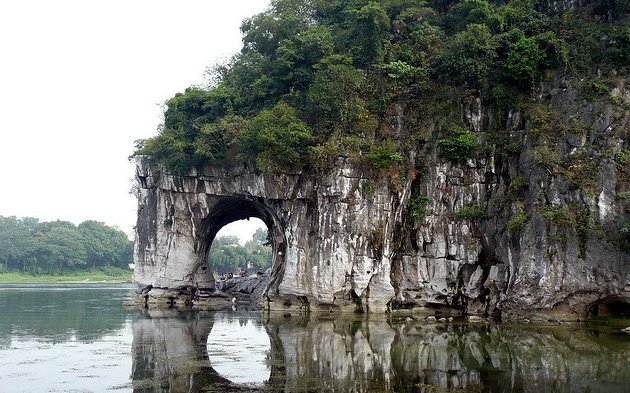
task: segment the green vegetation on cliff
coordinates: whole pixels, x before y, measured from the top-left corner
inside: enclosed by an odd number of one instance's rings
[[[66,276],[59,279],[65,281],[73,281],[69,276],[78,275],[76,279],[105,279],[105,277],[115,280],[122,276],[129,278],[132,274],[120,272],[125,269],[129,272],[128,265],[133,259],[133,242],[120,230],[96,221],[84,221],[78,225],[65,221],[40,222],[37,218],[27,217],[21,218],[0,216],[0,274],[15,273],[2,277],[7,280],[36,282],[36,279],[29,279],[30,275],[43,275]],[[17,271],[23,275],[18,278]]]
[[[227,63],[210,68],[208,87],[192,87],[167,101],[163,127],[155,137],[140,141],[135,154],[152,156],[168,170],[181,176],[206,165],[244,162],[264,173],[305,173],[324,174],[334,169],[343,156],[370,179],[363,191],[372,193],[377,183],[386,181],[390,190],[399,193],[410,185],[407,209],[410,227],[423,222],[431,212],[432,190],[426,188],[422,176],[442,162],[461,169],[492,165],[498,176],[489,180],[500,188],[491,201],[473,200],[451,212],[451,217],[479,224],[496,216],[498,229],[517,239],[533,225],[545,225],[549,238],[562,248],[572,238],[577,239],[582,257],[591,238],[605,239],[623,250],[630,249],[630,202],[620,197],[630,192],[630,5],[626,0],[589,0],[581,2],[529,0],[382,0],[273,0],[268,10],[242,23],[243,49]],[[555,207],[566,208],[573,226],[557,225],[546,212]],[[599,203],[614,214],[600,222]],[[559,199],[546,194],[551,183],[558,191]]]
[[[609,88],[605,79],[596,77],[605,73],[626,75],[630,68],[630,35],[629,6],[626,0],[590,0],[579,6],[535,0],[490,1],[486,0],[383,0],[272,0],[269,10],[246,20],[242,25],[244,47],[230,62],[211,69],[209,87],[192,87],[167,101],[163,127],[157,136],[140,142],[136,154],[152,155],[174,172],[183,174],[192,168],[226,160],[249,159],[261,171],[270,173],[297,170],[330,170],[330,160],[341,154],[370,162],[378,169],[404,160],[410,143],[437,140],[443,159],[459,161],[474,157],[480,150],[460,116],[453,116],[464,101],[478,98],[495,107],[497,119],[505,119],[509,110],[526,105],[537,85],[558,70],[567,75],[586,77],[586,94],[607,94]],[[402,110],[405,115],[405,125],[395,118]],[[433,123],[437,117],[442,119],[435,128]]]

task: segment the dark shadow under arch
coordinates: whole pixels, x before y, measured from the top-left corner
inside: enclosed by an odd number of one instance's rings
[[[588,317],[619,317],[630,318],[630,304],[627,299],[619,296],[610,296],[599,300],[589,305],[587,311]]]

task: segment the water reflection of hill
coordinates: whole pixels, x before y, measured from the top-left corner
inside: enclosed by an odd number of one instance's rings
[[[269,380],[254,388],[266,391],[325,391],[329,392],[416,391],[423,392],[450,391],[519,392],[568,391],[625,392],[627,376],[630,371],[630,335],[611,334],[578,326],[520,326],[473,324],[427,324],[414,321],[392,322],[384,318],[371,320],[302,318],[274,316],[261,317],[260,313],[229,314],[213,313],[182,316],[173,311],[173,315],[147,315],[134,321],[133,368],[134,392],[215,391],[249,391],[254,386],[240,385],[218,373],[207,354],[222,349],[221,341],[207,339],[214,327],[234,320],[228,324],[238,338],[238,329],[252,322],[264,326],[260,333],[269,335]],[[246,356],[252,348],[232,346],[236,369],[239,357]]]
[[[316,380],[335,391],[425,391],[420,388],[457,389],[477,389],[488,392],[594,391],[619,392],[625,391],[630,362],[630,337],[606,334],[596,335],[581,327],[534,327],[494,325],[401,323],[393,324],[386,321],[359,321],[341,320],[297,322],[286,320],[270,320],[267,326],[271,335],[276,336],[283,349],[284,377],[275,376],[275,381],[284,380],[284,391],[302,391]],[[616,340],[616,345],[611,348],[609,340]]]
[[[34,286],[0,287],[0,345],[10,345],[12,335],[27,339],[34,336],[40,341],[57,343],[75,339],[81,342],[91,342],[111,332],[121,329],[129,312],[121,306],[127,292],[119,286],[105,286],[101,285],[85,286]]]

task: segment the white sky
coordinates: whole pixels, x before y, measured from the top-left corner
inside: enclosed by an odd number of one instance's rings
[[[264,10],[270,0],[106,0],[17,0],[0,2],[0,216],[37,216],[43,221],[61,219],[78,223],[90,219],[101,221],[131,233],[136,217],[136,200],[129,193],[133,176],[133,168],[126,158],[133,152],[133,140],[153,136],[162,120],[162,103],[190,85],[203,83],[203,73],[206,67],[237,52],[241,46],[240,24],[242,20]],[[220,234],[237,234],[244,226],[261,225],[253,220],[243,225],[233,225]],[[254,227],[242,235],[249,240]]]

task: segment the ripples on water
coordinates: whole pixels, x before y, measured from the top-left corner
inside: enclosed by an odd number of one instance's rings
[[[0,392],[148,392],[271,391],[303,392],[320,391],[392,392],[405,391],[430,392],[630,392],[630,334],[621,333],[619,327],[572,325],[556,326],[464,324],[433,324],[378,316],[370,319],[266,316],[259,312],[242,310],[225,312],[179,313],[174,310],[146,310],[126,309],[122,305],[131,288],[123,285],[2,285],[0,289]]]

